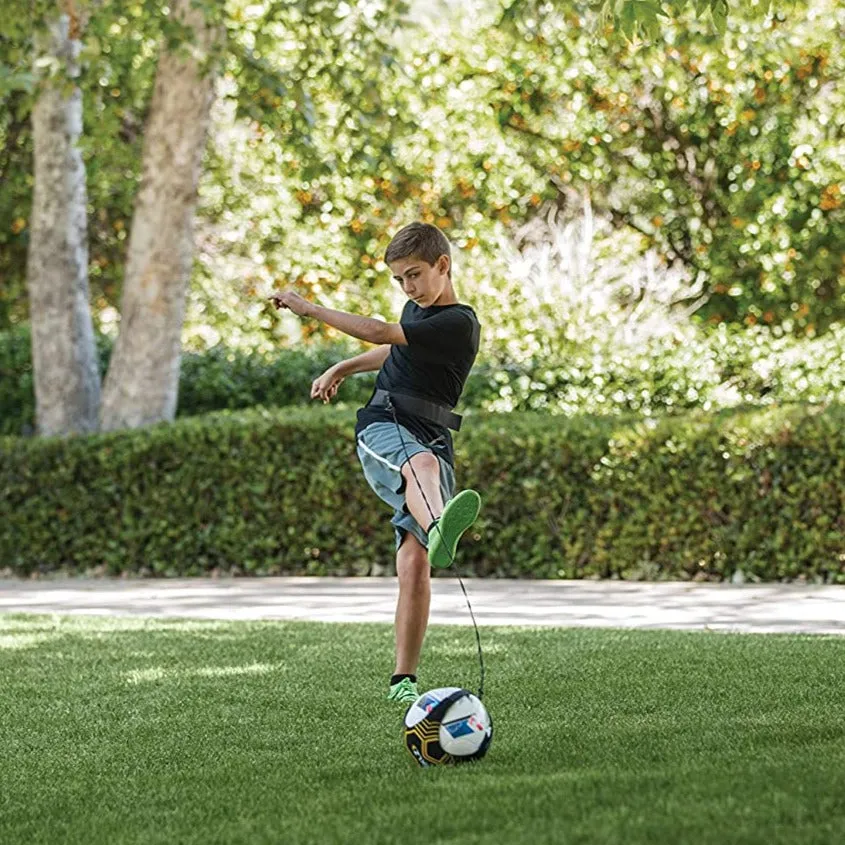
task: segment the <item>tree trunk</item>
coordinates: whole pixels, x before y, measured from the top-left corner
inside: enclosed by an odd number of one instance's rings
[[[194,8],[191,0],[175,0],[171,5],[174,17],[193,31],[187,42],[173,51],[165,50],[160,58],[143,148],[141,183],[132,220],[122,299],[120,333],[113,352],[104,387],[101,420],[103,430],[132,428],[175,418],[181,357],[181,333],[193,254],[193,228],[198,183],[214,92],[214,78],[210,70],[209,53],[220,33],[208,23],[201,8]]]
[[[63,72],[46,81],[32,112],[34,148],[34,185],[30,227],[31,233],[27,264],[27,284],[30,304],[37,432],[42,435],[63,435],[97,430],[100,393],[100,378],[89,303],[85,167],[76,144],[82,130],[82,94],[72,80],[78,75],[78,22],[63,14],[51,22],[46,32],[37,39],[35,57],[56,60]]]

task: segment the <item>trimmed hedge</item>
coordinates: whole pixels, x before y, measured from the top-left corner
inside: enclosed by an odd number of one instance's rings
[[[584,577],[726,579],[740,569],[749,579],[845,581],[845,406],[797,406],[681,416],[656,420],[582,417],[569,419],[534,413],[499,415],[468,414],[456,440],[457,484],[480,490],[484,503],[479,521],[461,542],[460,570],[480,576],[545,578]],[[219,413],[133,431],[66,439],[0,439],[0,566],[20,575],[53,572],[175,576],[221,571],[239,574],[392,574],[394,551],[390,511],[365,484],[354,449],[352,411],[330,406]]]

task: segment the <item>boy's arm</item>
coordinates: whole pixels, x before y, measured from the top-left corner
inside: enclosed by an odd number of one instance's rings
[[[390,345],[383,345],[367,351],[355,357],[336,363],[334,367],[339,376],[344,377],[359,373],[380,370],[390,353]]]
[[[356,315],[323,307],[310,302],[291,290],[271,295],[270,299],[276,308],[286,308],[301,316],[313,317],[355,338],[377,344],[408,345],[400,323],[387,323],[381,320]]]
[[[359,316],[309,303],[310,307],[305,315],[319,320],[347,334],[359,339],[373,343],[393,345],[408,345],[401,326],[397,323],[387,323],[378,319]]]

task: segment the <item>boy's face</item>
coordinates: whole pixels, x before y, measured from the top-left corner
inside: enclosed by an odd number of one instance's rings
[[[447,274],[450,264],[448,256],[442,254],[432,266],[422,259],[411,257],[396,260],[389,265],[394,278],[402,288],[405,294],[423,308],[438,304],[451,304],[439,301],[448,297],[449,278]]]

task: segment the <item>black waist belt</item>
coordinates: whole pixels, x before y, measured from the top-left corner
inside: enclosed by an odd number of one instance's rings
[[[416,396],[377,389],[367,406],[372,407],[388,407],[391,400],[397,409],[406,413],[419,416],[459,432],[462,420],[461,416],[453,412],[445,405]]]

